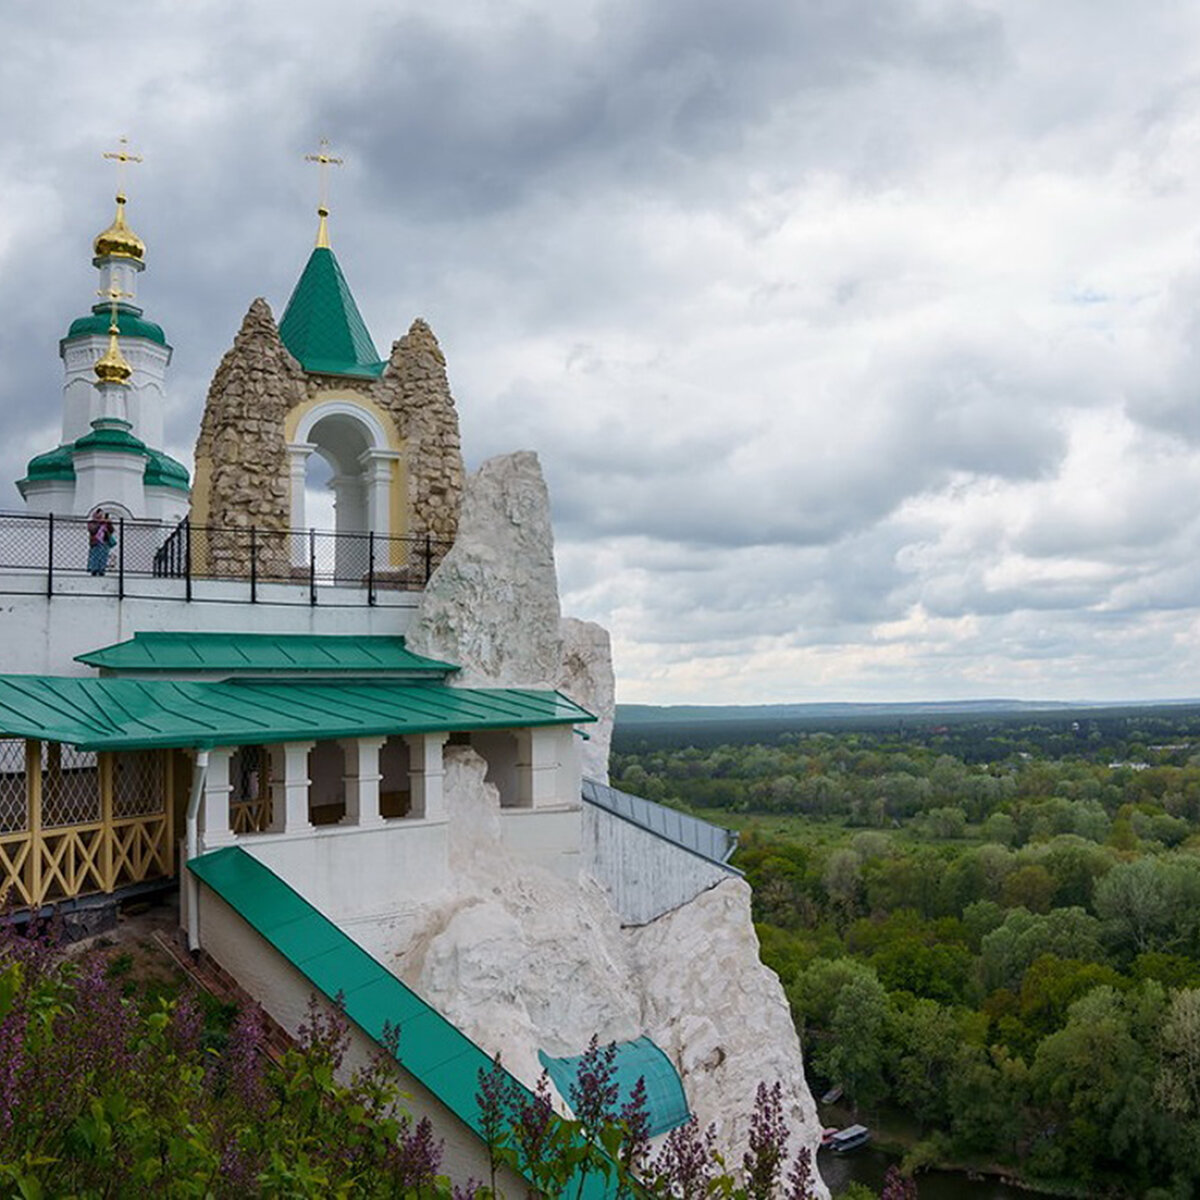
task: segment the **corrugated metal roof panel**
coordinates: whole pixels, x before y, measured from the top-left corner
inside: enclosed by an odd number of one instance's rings
[[[454,664],[425,657],[408,650],[403,636],[262,634],[205,632],[139,632],[131,639],[76,656],[76,661],[116,671],[235,672],[259,671],[338,672],[369,673],[378,671],[407,672],[443,676],[459,668]]]
[[[572,724],[595,721],[594,717],[557,691],[452,688],[441,685],[376,682],[210,682],[111,678],[92,679],[0,675],[0,733],[74,744],[89,749],[128,749],[170,747],[211,747],[377,735]]]
[[[738,833],[657,803],[619,790],[591,779],[584,779],[582,787],[583,799],[702,857],[735,871],[728,863],[738,844]]]
[[[620,1108],[628,1103],[639,1079],[644,1081],[650,1137],[656,1136],[680,1125],[689,1119],[690,1113],[680,1078],[671,1061],[652,1039],[644,1035],[632,1041],[616,1044],[612,1063],[613,1081],[619,1090],[615,1107]],[[539,1050],[539,1059],[562,1097],[569,1103],[571,1087],[579,1077],[583,1056],[553,1057]]]

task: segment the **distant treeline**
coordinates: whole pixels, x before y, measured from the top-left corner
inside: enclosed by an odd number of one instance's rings
[[[1119,751],[1129,743],[1158,744],[1200,735],[1200,703],[1181,704],[1062,707],[1043,711],[994,709],[960,706],[926,710],[925,706],[810,706],[793,706],[698,709],[655,709],[648,706],[619,706],[613,737],[614,751],[631,754],[686,747],[710,748],[725,745],[786,744],[810,734],[859,732],[930,747],[972,762],[993,762],[1017,745],[1031,753],[1063,754],[1080,751],[1092,757]],[[703,719],[688,718],[693,710],[708,713]]]

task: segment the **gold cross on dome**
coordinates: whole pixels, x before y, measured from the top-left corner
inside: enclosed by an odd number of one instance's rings
[[[343,165],[344,159],[329,155],[330,144],[328,139],[321,138],[319,152],[305,156],[305,161],[318,164],[320,174],[319,185],[319,206],[327,216],[328,208],[328,167]]]
[[[118,162],[118,190],[123,196],[125,189],[125,182],[127,163],[140,163],[144,161],[141,156],[130,153],[128,146],[128,139],[124,137],[119,137],[117,151],[103,152],[103,159],[112,160]]]
[[[117,313],[119,301],[128,298],[132,298],[133,293],[124,291],[115,285],[105,289],[99,289],[96,294],[110,302],[110,333],[119,332]]]

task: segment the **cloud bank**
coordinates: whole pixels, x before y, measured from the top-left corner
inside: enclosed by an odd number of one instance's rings
[[[91,303],[90,238],[109,221],[114,182],[98,155],[124,133],[147,158],[130,180],[130,221],[150,247],[139,299],[175,345],[167,449],[188,461],[208,378],[254,295],[281,311],[311,245],[316,180],[301,159],[324,134],[348,161],[332,180],[334,246],[381,350],[419,313],[430,319],[447,353],[470,464],[515,447],[539,450],[554,498],[565,608],[613,629],[621,700],[654,702],[961,697],[1150,698],[1200,694],[1200,205],[1200,11],[1173,0],[976,4],[959,0],[719,3],[715,0],[537,0],[457,3],[442,13],[414,3],[134,3],[123,9],[123,51],[104,69],[77,5],[20,5],[9,21],[10,66],[0,79],[6,173],[0,180],[0,268],[11,300],[0,330],[0,477],[18,479],[29,456],[56,443],[61,374],[56,341]]]

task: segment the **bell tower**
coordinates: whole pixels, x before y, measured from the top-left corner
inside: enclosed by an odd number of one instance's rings
[[[367,535],[374,535],[385,570],[403,568],[411,540],[427,534],[451,540],[456,532],[463,480],[458,420],[440,348],[426,322],[418,320],[381,360],[330,242],[325,174],[337,163],[324,142],[319,154],[307,156],[321,167],[322,180],[315,245],[277,325],[265,300],[255,300],[212,382],[196,448],[196,481],[191,517],[193,527],[255,527],[266,533],[308,529],[314,522],[305,502],[306,475],[313,455],[323,459],[331,471],[336,531],[336,544],[342,557],[360,555]],[[335,565],[338,577],[353,577],[356,565],[348,559]],[[301,539],[294,538],[300,558],[306,552]]]
[[[99,274],[98,300],[89,314],[73,321],[58,348],[65,372],[60,445],[30,461],[24,478],[16,483],[30,512],[82,516],[98,505],[109,506],[122,516],[176,522],[187,512],[190,492],[187,468],[162,451],[166,374],[173,353],[161,327],[146,318],[136,303],[138,277],[145,268],[146,245],[127,223],[124,173],[128,164],[141,162],[121,138],[119,149],[103,156],[116,162],[121,172],[113,222],[93,239],[93,263]]]

